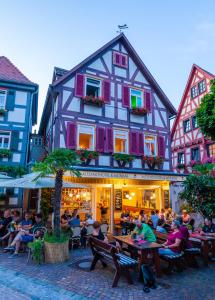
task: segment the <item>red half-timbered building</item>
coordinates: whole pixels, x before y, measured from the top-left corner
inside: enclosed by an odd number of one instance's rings
[[[203,163],[215,161],[215,142],[212,141],[205,138],[198,126],[196,115],[196,110],[199,106],[203,97],[210,92],[210,81],[215,78],[214,75],[194,64],[192,67],[188,80],[179,108],[177,116],[174,122],[171,135],[172,139],[172,162],[174,171],[191,172],[193,165],[200,162]]]

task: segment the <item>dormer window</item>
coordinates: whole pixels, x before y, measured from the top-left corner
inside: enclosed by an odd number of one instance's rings
[[[199,90],[199,94],[201,94],[206,91],[206,84],[205,80],[203,80],[199,82],[198,85]]]
[[[7,94],[6,90],[1,90],[0,88],[0,109],[5,109],[6,99],[6,94]]]
[[[191,89],[191,97],[192,99],[198,96],[199,94],[198,86],[193,86]]]
[[[129,67],[128,66],[128,56],[119,52],[114,51],[113,54],[113,64],[120,67],[125,68]]]
[[[85,96],[100,97],[101,97],[101,80],[96,79],[91,77],[86,77],[86,79]]]

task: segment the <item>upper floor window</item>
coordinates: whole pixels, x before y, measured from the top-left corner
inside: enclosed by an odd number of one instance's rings
[[[198,117],[194,116],[192,118],[192,128],[194,129],[198,128],[197,118]]]
[[[78,149],[82,149],[89,150],[93,151],[95,148],[95,127],[93,126],[81,124],[78,124],[77,137],[77,143]]]
[[[185,162],[185,157],[184,152],[180,152],[179,154],[178,152],[178,164],[184,164]]]
[[[128,56],[124,54],[114,51],[113,54],[113,64],[114,64],[120,67],[127,68],[128,64]]]
[[[130,106],[132,109],[137,108],[142,108],[143,106],[143,91],[134,89],[130,89]]]
[[[198,86],[193,86],[191,89],[191,97],[192,99],[198,96],[199,94]]]
[[[7,94],[6,90],[0,90],[0,109],[5,109],[6,100],[6,96]]]
[[[206,84],[205,80],[203,80],[198,83],[199,93],[200,94],[206,91]]]
[[[11,135],[11,133],[6,131],[0,131],[0,149],[9,149],[10,145]]]
[[[128,152],[128,132],[124,130],[114,130],[114,152],[117,153],[123,153],[127,154]]]
[[[215,157],[215,143],[208,146],[208,151],[209,157]]]
[[[101,87],[101,80],[96,79],[91,77],[86,77],[86,81],[85,92],[86,96],[101,97],[102,92],[100,91],[102,90]]]
[[[188,119],[183,122],[184,129],[184,133],[189,132],[191,129],[190,119]]]
[[[195,148],[192,148],[191,151],[191,160],[198,161],[200,160],[200,152],[199,147]]]
[[[157,140],[156,136],[152,135],[145,135],[144,138],[144,151],[145,155],[150,156],[156,156],[157,154]]]

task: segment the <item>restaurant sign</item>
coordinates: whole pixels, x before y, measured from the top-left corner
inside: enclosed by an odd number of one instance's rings
[[[126,179],[153,180],[173,181],[176,182],[184,181],[186,177],[182,176],[167,175],[161,174],[148,174],[128,173],[115,173],[107,172],[89,171],[81,171],[81,177],[86,178],[107,178]]]

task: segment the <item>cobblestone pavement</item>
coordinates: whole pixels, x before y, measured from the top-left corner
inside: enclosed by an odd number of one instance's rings
[[[215,300],[215,284],[213,284],[215,277],[215,263],[210,263],[208,268],[203,267],[202,261],[200,261],[200,269],[194,269],[187,268],[183,273],[174,273],[170,276],[163,276],[158,281],[158,289],[152,290],[149,294],[145,294],[142,290],[142,286],[133,273],[135,284],[129,286],[123,278],[119,280],[119,287],[115,288],[111,288],[113,276],[113,270],[109,268],[104,269],[98,264],[95,271],[89,272],[89,263],[91,259],[91,254],[89,250],[74,250],[71,254],[71,260],[63,264],[51,265],[44,264],[39,266],[34,264],[34,262],[26,263],[26,254],[21,254],[17,259],[8,259],[9,254],[0,253],[0,299],[14,300],[27,299],[39,300],[37,299],[65,300],[69,299],[78,300],[100,299],[105,300],[117,299],[122,300],[152,299],[154,300],[162,298],[166,300],[201,300],[199,299],[211,300]]]

